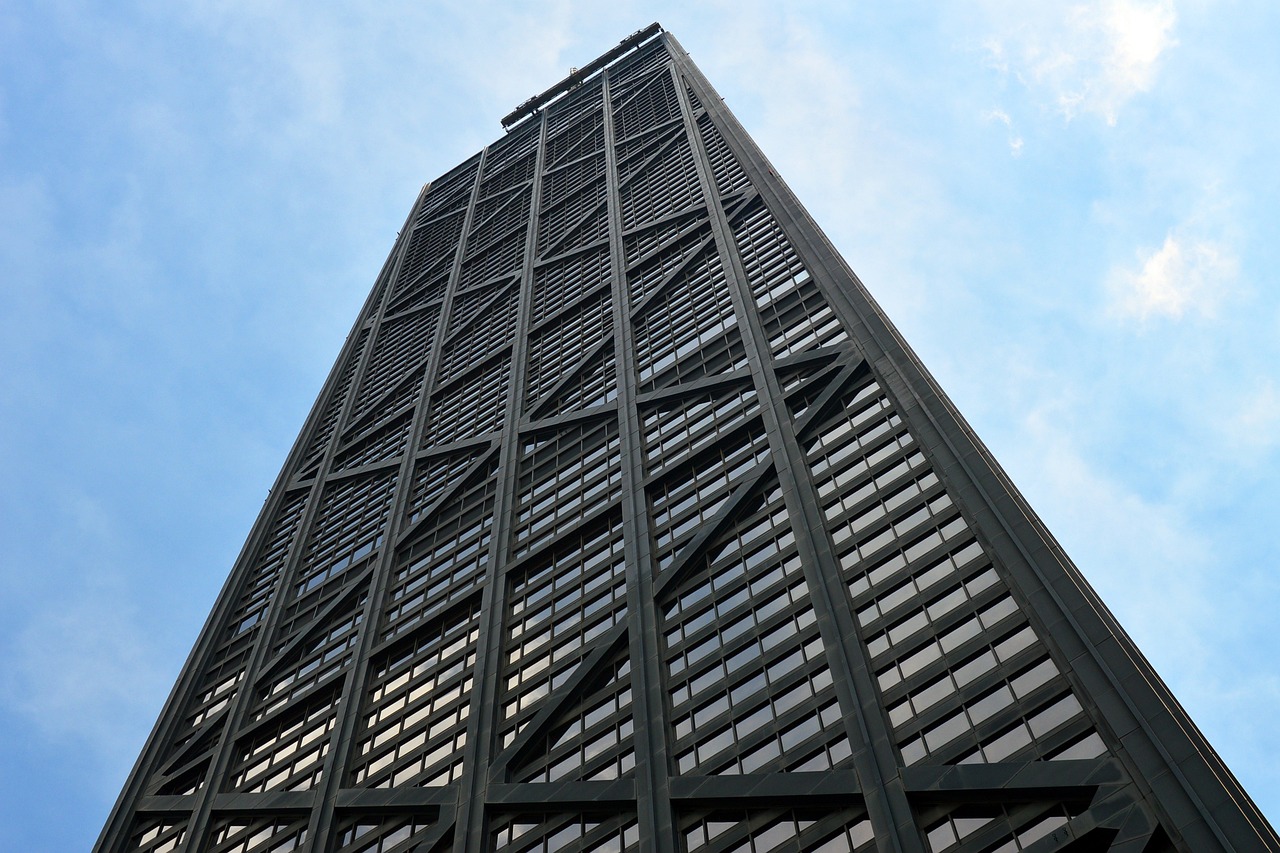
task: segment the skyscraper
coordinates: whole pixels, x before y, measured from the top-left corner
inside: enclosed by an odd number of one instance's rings
[[[101,850],[279,853],[283,851],[734,851],[1255,850],[1280,848],[1272,829],[673,38],[651,26],[507,116],[505,136],[423,189],[98,843]]]

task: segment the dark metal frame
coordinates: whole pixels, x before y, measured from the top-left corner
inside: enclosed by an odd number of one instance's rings
[[[309,849],[338,849],[336,838],[363,820],[398,826],[386,850],[492,850],[495,827],[529,814],[580,833],[623,833],[629,848],[671,853],[681,848],[676,829],[720,809],[774,817],[791,809],[827,809],[833,821],[868,821],[878,850],[921,853],[928,848],[921,821],[942,820],[956,805],[1073,802],[1073,817],[1027,850],[1280,850],[1273,830],[930,376],[674,38],[653,24],[503,119],[510,134],[422,191],[290,455],[95,849],[213,849],[211,835],[233,815],[262,828],[277,819]],[[835,411],[843,388],[873,376],[918,443],[1107,747],[1107,755],[1089,760],[904,766],[863,632],[853,608],[805,452],[813,430]],[[675,773],[659,602],[666,600],[766,482],[781,489],[852,756],[850,764],[828,771],[699,776]],[[439,787],[359,788],[346,780],[359,743],[371,662],[390,642],[380,633],[404,546],[496,458],[495,493],[484,580],[446,606],[479,596],[479,629],[461,780]],[[518,557],[512,550],[526,438],[597,421],[617,425],[621,512],[626,617],[599,636],[507,746],[497,742],[506,653],[509,577],[543,558],[555,542]],[[639,168],[623,178],[622,148],[647,131],[619,140],[615,113],[640,91],[640,78],[677,98],[665,106],[673,136],[642,152],[653,163],[675,149],[691,157],[698,193],[669,219],[693,215],[725,277],[745,366],[645,391],[634,369],[636,326],[660,291],[631,303],[625,238],[625,200]],[[577,311],[575,299],[533,323],[534,279],[555,260],[540,254],[539,230],[552,124],[601,91],[600,123],[584,122],[582,140],[601,132],[603,197],[573,194],[577,230],[604,213],[606,236],[555,254],[563,259],[589,245],[608,250],[610,277],[591,286],[609,294],[612,313],[601,339],[581,342],[578,358],[537,401],[525,400],[532,337]],[[769,457],[736,480],[725,502],[679,548],[670,567],[656,572],[642,412],[648,407],[727,389],[753,390]],[[317,784],[308,790],[225,791],[243,737],[281,715],[253,720],[261,680],[279,671],[345,612],[363,625],[332,683],[340,692]],[[508,771],[544,737],[603,667],[625,651],[630,660],[632,773],[603,781],[513,782]],[[733,230],[742,210],[763,202],[849,335],[844,343],[775,358]],[[378,543],[321,593],[309,626],[290,635],[281,629],[326,491],[333,483],[396,472]],[[285,559],[276,571],[265,617],[233,699],[189,734],[183,722],[286,500],[308,495]],[[473,295],[488,285],[463,282],[466,265],[481,254],[467,237],[481,231],[482,186],[501,173],[516,176],[491,195],[528,208],[521,223],[488,241],[518,248],[519,266],[487,280],[520,289],[514,316],[475,363],[446,381],[441,373],[445,349],[496,318],[505,285],[465,325],[452,322],[459,294]],[[353,410],[393,302],[448,267],[439,296],[398,310],[395,319],[435,310],[432,344],[412,374],[393,371],[386,386],[354,421]],[[463,394],[464,379],[502,362],[511,364],[499,430],[424,447],[441,387]],[[398,452],[338,471],[337,456],[392,421],[372,414],[418,380],[409,429]],[[474,456],[413,524],[406,517],[420,463],[464,449]],[[584,409],[555,412],[550,405],[563,390],[599,366],[612,347],[614,400]],[[699,120],[715,129],[750,186],[734,193],[722,190]],[[814,368],[813,399],[801,417],[794,417],[780,371]],[[414,254],[429,225],[460,217],[456,240],[426,264]],[[205,782],[193,794],[162,793],[176,766],[202,768]],[[963,841],[964,850],[1000,840],[991,827]],[[609,815],[620,824],[573,824],[580,815]],[[555,537],[560,542],[603,515],[597,512]],[[142,825],[157,827],[159,841],[137,842]],[[679,277],[696,251],[665,276],[664,288]],[[323,439],[318,471],[306,455]],[[337,411],[336,423],[323,435],[326,416]],[[743,823],[734,838],[756,831]]]

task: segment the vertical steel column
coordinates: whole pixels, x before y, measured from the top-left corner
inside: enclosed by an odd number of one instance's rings
[[[1085,697],[1099,732],[1126,731],[1122,737],[1109,736],[1112,751],[1128,766],[1149,807],[1162,813],[1164,826],[1188,825],[1183,813],[1191,809],[1198,814],[1199,843],[1228,850],[1241,831],[1267,845],[1276,845],[1274,832],[1137,649],[907,343],[718,96],[697,67],[679,50],[680,63],[728,146],[775,215],[835,311],[849,329],[890,399],[912,430],[957,503],[965,509],[982,544],[1005,568],[1001,573],[1045,645],[1050,648],[1080,697]],[[1174,743],[1203,757],[1215,779],[1187,776],[1168,751]],[[1219,785],[1226,785],[1232,807],[1206,805]],[[1228,832],[1217,813],[1237,822]]]
[[[719,254],[731,293],[771,449],[793,527],[813,605],[840,700],[867,809],[881,847],[899,853],[925,853],[897,768],[897,760],[884,711],[880,706],[868,660],[840,586],[838,564],[822,531],[826,528],[810,478],[794,472],[807,470],[807,459],[796,438],[768,349],[761,344],[765,337],[733,235],[693,113],[685,83],[690,62],[674,37],[663,33],[673,60],[673,76]],[[703,104],[716,99],[709,92],[698,93]]]
[[[144,788],[194,692],[230,613],[239,601],[239,595],[254,565],[254,559],[282,505],[289,481],[302,458],[312,434],[341,375],[342,367],[353,353],[360,329],[377,309],[378,283],[394,274],[407,239],[403,236],[426,191],[424,187],[411,209],[392,249],[340,350],[339,354],[279,472],[227,579],[224,583],[173,688],[95,845],[94,851],[107,850],[125,842],[135,817],[137,801],[144,795]]]
[[[271,592],[266,619],[262,623],[242,682],[229,708],[225,732],[210,763],[202,789],[198,792],[184,847],[190,853],[198,853],[204,844],[215,800],[220,791],[246,715],[251,708],[258,672],[268,652],[281,615],[289,582],[297,568],[323,497],[325,475],[334,460],[343,427],[351,412],[360,381],[371,358],[373,346],[392,287],[388,284],[379,295],[376,286],[366,305],[366,311],[377,310],[358,365],[346,390],[342,408],[319,464],[303,513],[288,549],[287,556]],[[412,218],[426,196],[421,192],[399,235],[398,244],[393,250],[395,260],[388,281],[393,282],[402,264],[409,242]],[[354,346],[360,329],[370,318],[363,314],[350,335],[343,352]],[[332,384],[341,375],[343,361],[340,357],[330,378]],[[294,450],[305,446],[301,436]],[[371,303],[380,296],[376,310]],[[283,482],[289,482],[282,472]]]
[[[490,776],[489,766],[498,711],[498,687],[501,674],[506,601],[506,568],[510,551],[511,521],[519,472],[519,423],[524,392],[527,340],[534,261],[537,245],[537,228],[546,151],[547,122],[545,112],[534,120],[541,124],[530,198],[529,220],[519,285],[518,305],[500,450],[489,565],[481,605],[481,628],[476,661],[476,697],[468,716],[465,770],[460,788],[454,843],[456,853],[486,850],[486,802]]]
[[[472,225],[488,151],[487,147],[480,153],[474,180],[426,365],[420,368],[423,377],[388,516],[383,529],[383,549],[377,560],[364,609],[354,659],[346,677],[330,752],[326,758],[321,784],[309,823],[308,836],[317,845],[328,844],[332,832],[336,799],[348,773],[350,755],[364,702],[366,681],[371,653],[376,646],[383,604],[396,556],[396,542],[404,520],[404,508],[412,488],[416,454],[423,432],[440,360],[449,316],[457,287],[469,231]]]
[[[636,405],[637,379],[634,364],[634,345],[623,243],[617,155],[608,69],[603,81],[607,198],[613,303],[613,327],[622,476],[625,561],[626,565],[628,637],[632,668],[636,794],[640,853],[674,853],[676,848],[669,785],[670,763],[653,574],[648,513],[643,487],[645,477],[640,419]]]

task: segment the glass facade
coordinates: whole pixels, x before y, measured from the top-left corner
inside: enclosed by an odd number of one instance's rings
[[[400,853],[404,851],[656,851],[660,853],[1263,850],[1277,846],[1271,829],[677,43],[651,26],[515,114],[504,137],[430,184],[419,197],[98,845],[101,851]]]

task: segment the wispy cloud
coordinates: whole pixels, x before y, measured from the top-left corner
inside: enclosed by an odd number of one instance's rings
[[[1047,98],[1051,106],[1069,120],[1087,112],[1098,115],[1114,126],[1124,105],[1137,95],[1149,91],[1155,84],[1161,57],[1178,43],[1174,34],[1178,18],[1172,0],[1095,0],[1067,7],[999,2],[988,5],[997,32],[983,41],[991,65],[1003,73],[1014,74],[1024,85]]]
[[[748,125],[749,132],[847,257],[854,258],[859,275],[869,283],[893,281],[892,289],[879,289],[876,296],[892,305],[898,322],[910,323],[925,299],[919,271],[926,261],[946,257],[953,267],[971,243],[947,238],[971,224],[956,215],[936,174],[921,165],[945,156],[932,147],[933,139],[914,137],[903,129],[901,117],[880,95],[872,95],[863,70],[879,62],[866,46],[841,46],[818,20],[789,14],[773,3],[722,4],[727,22],[714,39],[707,39],[708,54],[693,56],[722,88],[730,106]],[[923,232],[933,237],[927,244],[917,239]]]
[[[1112,269],[1108,282],[1112,301],[1109,309],[1117,316],[1145,321],[1161,316],[1177,321],[1190,313],[1211,317],[1238,274],[1238,261],[1227,245],[1200,237],[1170,231],[1160,249],[1139,251],[1137,267]]]
[[[997,108],[985,111],[982,115],[983,120],[989,122],[997,122],[1004,125],[1009,132],[1008,143],[1011,155],[1016,157],[1021,154],[1024,146],[1024,139],[1014,130],[1012,118],[1005,110]]]

